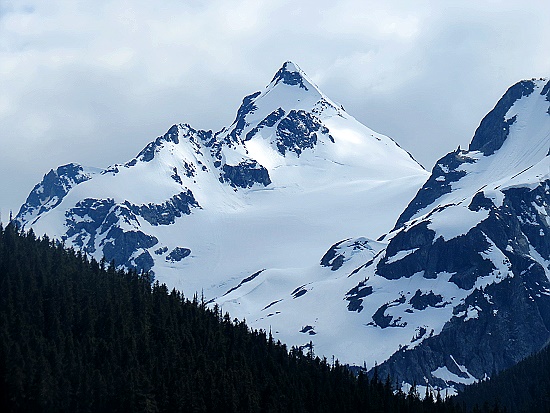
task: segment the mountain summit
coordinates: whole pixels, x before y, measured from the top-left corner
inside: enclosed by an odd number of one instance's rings
[[[372,366],[378,362],[378,373],[398,378],[404,384],[424,384],[454,390],[509,366],[545,345],[550,337],[550,83],[544,79],[525,80],[511,87],[478,127],[467,152],[459,149],[438,160],[430,175],[391,139],[362,125],[322,93],[297,66],[287,61],[266,88],[245,97],[232,124],[217,132],[197,130],[186,124],[177,124],[146,146],[135,158],[103,170],[69,164],[50,171],[32,191],[16,218],[22,227],[63,240],[65,244],[124,267],[153,271],[157,279],[190,295],[202,289],[206,297],[255,328],[271,329],[275,337],[291,345],[305,346],[312,342],[318,355],[336,355],[343,363]]]
[[[428,385],[454,391],[512,365],[547,344],[550,337],[550,208],[550,82],[544,79],[533,79],[513,85],[478,127],[468,151],[459,150],[449,153],[438,161],[428,179],[402,213],[393,231],[374,241],[368,237],[344,237],[325,252],[319,263],[305,275],[283,274],[268,269],[215,301],[232,313],[245,316],[256,326],[284,332],[289,343],[300,343],[300,336],[309,336],[320,354],[337,354],[342,361],[354,364],[378,365],[378,374],[398,378],[403,385]],[[297,287],[285,296],[271,286],[294,282]]]
[[[303,89],[307,90],[313,86],[305,74],[300,68],[291,61],[286,61],[283,65],[278,71],[272,80],[270,85],[268,88],[273,86],[281,82],[284,84],[291,86],[298,86]]]
[[[374,237],[388,231],[402,208],[426,178],[427,172],[392,140],[362,125],[323,94],[296,64],[286,62],[265,88],[245,97],[232,124],[217,132],[197,130],[186,124],[173,125],[165,134],[152,141],[131,160],[102,170],[70,164],[51,171],[37,184],[16,217],[23,228],[33,228],[37,234],[46,233],[99,259],[103,256],[121,266],[154,272],[158,280],[191,293],[201,290],[209,297],[220,296],[259,270],[306,268],[317,263],[326,246],[359,229]],[[384,211],[379,211],[379,204],[387,205]]]
[[[333,138],[327,133],[327,128],[322,125],[321,118],[327,118],[337,115],[343,116],[344,112],[340,109],[314,85],[312,81],[294,63],[286,62],[279,70],[271,82],[263,91],[259,91],[247,96],[243,100],[233,124],[218,133],[218,139],[227,142],[249,141],[257,135],[266,136],[266,132],[275,127],[274,149],[284,156],[287,151],[294,152],[298,157],[305,148],[313,149],[317,143],[317,139],[326,134],[333,144]]]
[[[366,326],[363,341],[383,337],[385,348],[371,351],[372,357],[381,362],[379,374],[391,374],[410,384],[415,382],[456,389],[509,367],[547,344],[550,336],[550,82],[546,79],[533,79],[520,82],[509,89],[495,107],[482,121],[473,138],[468,151],[457,150],[446,155],[436,163],[429,178],[401,215],[393,231],[380,240],[384,245],[372,259],[362,262],[355,260],[352,267],[361,280],[346,295],[350,311],[358,312]],[[340,249],[338,254],[350,254],[350,248]]]

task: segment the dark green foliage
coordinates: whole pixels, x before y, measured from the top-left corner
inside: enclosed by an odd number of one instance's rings
[[[547,347],[540,352],[527,358],[516,365],[494,376],[489,380],[467,386],[463,392],[455,398],[457,403],[469,408],[486,405],[493,406],[497,404],[501,407],[501,411],[524,413],[550,413],[550,347]]]
[[[103,411],[136,412],[428,412],[458,411],[432,395],[421,401],[415,393],[394,393],[391,379],[381,380],[361,374],[356,376],[336,361],[332,365],[314,355],[313,345],[304,352],[295,348],[289,350],[264,331],[251,331],[244,322],[233,320],[216,307],[209,308],[196,296],[190,301],[176,290],[169,292],[165,285],[152,284],[148,274],[116,270],[114,266],[88,258],[47,238],[37,239],[32,232],[22,235],[11,225],[4,230],[0,226],[0,411],[99,412]]]

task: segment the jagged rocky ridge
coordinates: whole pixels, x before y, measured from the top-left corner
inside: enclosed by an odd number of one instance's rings
[[[542,348],[550,338],[550,142],[550,81],[542,79],[534,79],[513,85],[481,123],[467,152],[459,149],[437,161],[430,177],[400,217],[393,231],[383,239],[388,244],[381,253],[361,271],[365,278],[354,295],[361,302],[352,308],[359,312],[368,305],[369,297],[362,297],[360,292],[370,287],[369,294],[388,292],[383,305],[376,304],[363,313],[369,328],[380,330],[409,330],[410,340],[401,342],[397,350],[379,366],[379,374],[390,374],[410,384],[423,384],[456,389],[506,368]],[[388,332],[387,337],[400,334]]]
[[[69,165],[50,172],[32,192],[17,218],[23,227],[64,239],[66,243],[129,268],[152,269],[160,280],[188,292],[202,291],[234,316],[245,319],[252,327],[270,329],[276,337],[292,345],[314,344],[317,354],[335,355],[344,363],[372,366],[376,361],[382,374],[389,372],[404,383],[426,384],[454,389],[508,366],[538,348],[548,337],[548,217],[549,83],[535,79],[513,86],[481,124],[468,151],[457,150],[440,159],[429,177],[413,159],[388,138],[361,125],[322,93],[295,65],[286,62],[265,90],[246,96],[232,125],[217,132],[195,130],[186,124],[174,125],[166,134],[153,141],[131,161],[102,170]]]
[[[336,243],[322,255],[318,266],[305,273],[287,275],[269,270],[216,302],[236,313],[245,306],[247,319],[256,320],[256,325],[286,332],[290,342],[312,340],[323,353],[329,348],[346,362],[361,364],[363,359],[369,369],[377,362],[378,374],[389,374],[405,385],[428,385],[454,391],[512,365],[542,347],[550,338],[550,156],[550,86],[546,79],[534,79],[513,85],[481,123],[468,150],[457,149],[439,160],[428,179],[402,213],[392,231],[375,241],[367,238],[348,238]],[[268,287],[288,281],[288,295],[276,295]]]
[[[388,212],[371,227],[365,222],[369,235],[375,236],[387,230],[407,200],[425,179],[426,171],[390,138],[374,132],[362,125],[321,92],[309,78],[293,63],[286,61],[266,88],[245,97],[232,124],[217,132],[197,130],[186,124],[173,125],[167,132],[150,143],[130,161],[101,169],[69,164],[50,171],[32,191],[16,218],[21,227],[62,239],[68,245],[128,268],[153,271],[159,280],[184,290],[204,290],[209,298],[223,293],[230,286],[262,268],[279,268],[303,266],[302,261],[317,261],[319,252],[356,225],[354,220],[374,206],[363,205],[363,200],[388,185],[396,189],[386,197],[393,204]],[[296,258],[293,253],[310,243],[311,251]],[[333,219],[328,218],[327,211],[332,211]],[[344,217],[349,222],[341,226]]]

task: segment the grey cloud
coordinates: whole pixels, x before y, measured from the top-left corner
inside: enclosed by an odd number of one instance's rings
[[[260,2],[248,0],[152,3],[145,1],[106,0],[92,3],[54,0],[47,2],[4,1],[0,10],[0,182],[2,219],[6,220],[8,209],[17,209],[37,181],[51,168],[73,161],[100,167],[128,160],[150,141],[167,130],[173,123],[186,122],[197,128],[216,130],[231,122],[243,96],[264,87],[284,60],[293,60],[313,78],[328,96],[340,103],[362,123],[393,138],[428,168],[447,151],[468,143],[482,117],[510,85],[523,78],[550,76],[550,62],[544,40],[550,38],[550,10],[545,1],[504,1],[484,2],[462,1],[429,2],[311,1]]]

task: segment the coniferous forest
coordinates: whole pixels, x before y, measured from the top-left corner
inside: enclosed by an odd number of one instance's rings
[[[217,307],[211,308],[195,295],[189,299],[179,292],[153,282],[149,274],[115,269],[114,265],[97,261],[47,238],[37,238],[32,232],[22,233],[10,225],[0,228],[0,411],[5,412],[100,412],[104,411],[169,412],[435,412],[506,411],[495,407],[493,401],[486,401],[481,410],[475,406],[475,396],[457,403],[452,400],[445,402],[436,394],[429,394],[422,400],[414,390],[406,394],[395,390],[391,378],[353,374],[346,367],[315,356],[314,349],[287,348],[264,331],[251,331],[244,321],[232,320]],[[548,374],[544,383],[547,392]],[[544,356],[548,366],[548,351]]]
[[[469,409],[473,409],[477,406],[501,406],[510,412],[537,413],[550,413],[550,347],[547,346],[540,352],[531,356],[512,367],[496,375],[489,380],[470,385],[456,398],[457,402]]]

